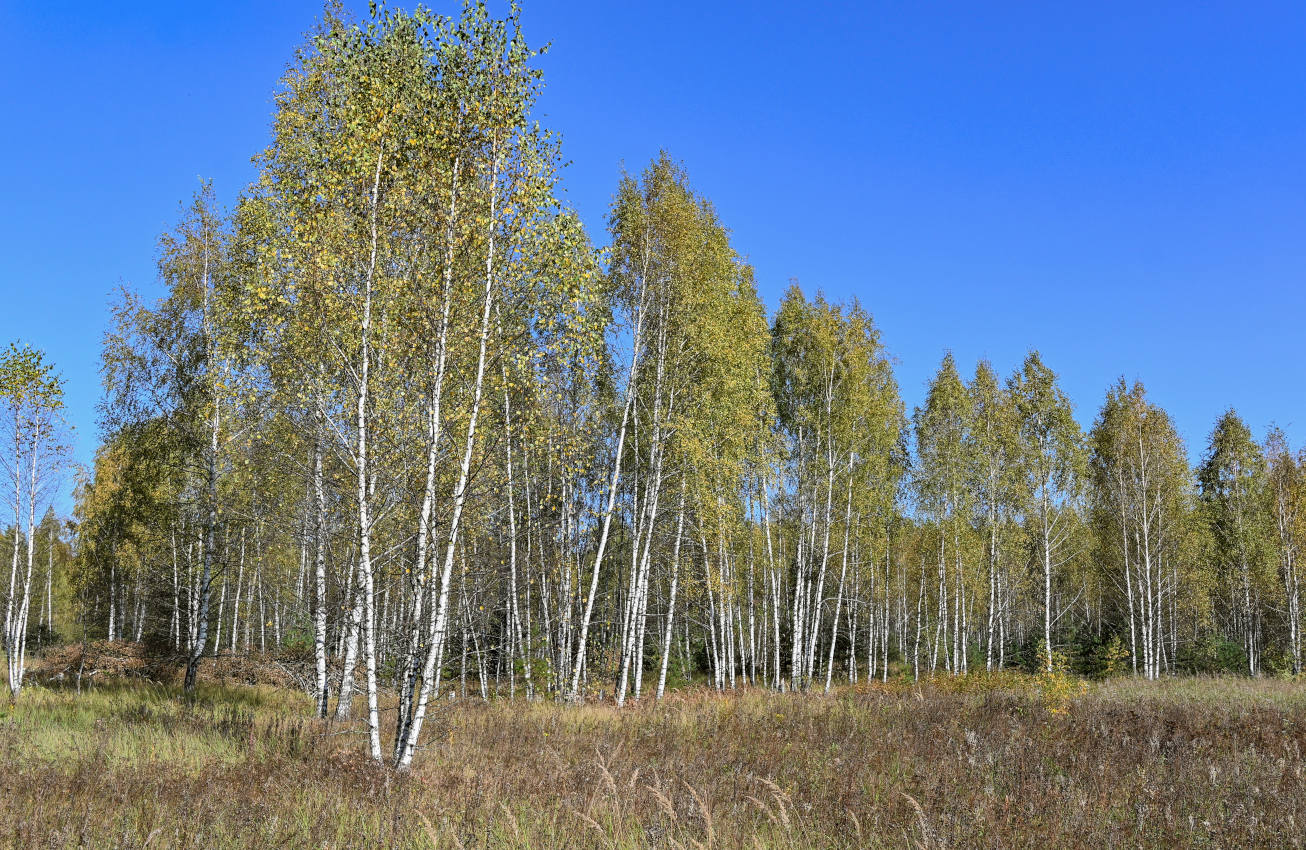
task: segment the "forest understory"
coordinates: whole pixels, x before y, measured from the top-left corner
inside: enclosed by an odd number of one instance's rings
[[[411,772],[400,774],[368,759],[366,723],[314,720],[312,698],[286,686],[221,684],[218,677],[258,674],[214,662],[191,699],[179,687],[111,673],[84,678],[80,696],[72,683],[30,686],[18,702],[0,709],[0,843],[16,847],[347,847],[552,848],[721,847],[1301,847],[1306,819],[1306,692],[1292,680],[1196,677],[1143,681],[1125,677],[1090,684],[1068,676],[1000,673],[843,686],[826,695],[691,688],[626,706],[445,698],[434,707]]]

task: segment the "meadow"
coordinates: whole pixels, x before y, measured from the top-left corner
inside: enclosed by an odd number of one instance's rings
[[[0,841],[13,847],[372,847],[452,848],[1015,847],[1301,847],[1306,823],[1306,689],[1291,680],[1193,677],[1148,682],[1123,677],[1099,683],[1008,673],[844,686],[829,695],[692,689],[622,708],[600,703],[446,700],[437,705],[412,772],[402,776],[368,761],[361,725],[314,720],[309,699],[292,688],[203,682],[192,700],[173,687],[120,676],[84,686],[31,686],[0,714]]]

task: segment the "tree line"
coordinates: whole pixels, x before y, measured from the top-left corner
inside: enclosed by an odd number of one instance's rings
[[[1306,533],[1306,453],[1294,454],[1278,430],[1259,441],[1230,409],[1194,464],[1169,417],[1137,382],[1112,385],[1086,434],[1055,374],[1035,351],[1008,377],[981,361],[967,377],[947,354],[918,409],[906,411],[880,331],[860,303],[834,303],[791,286],[771,316],[717,212],[667,153],[617,183],[601,249],[560,197],[561,145],[532,113],[543,82],[514,10],[502,20],[473,3],[456,17],[379,10],[363,24],[329,13],[300,48],[278,88],[270,145],[256,157],[258,177],[226,212],[205,184],[159,243],[160,300],[121,293],[103,347],[102,447],[78,486],[66,567],[66,621],[97,637],[143,641],[184,658],[189,689],[204,658],[223,651],[299,654],[320,716],[346,717],[362,696],[372,758],[408,767],[431,702],[445,695],[637,699],[695,680],[720,688],[829,689],[834,683],[1015,667],[1155,677],[1182,671],[1302,672],[1298,554]],[[30,575],[38,532],[30,505],[23,530],[16,498],[12,575]],[[388,691],[398,707],[393,739],[383,741],[380,702]],[[24,645],[22,624],[5,635],[10,658]],[[31,582],[9,583],[9,608]]]

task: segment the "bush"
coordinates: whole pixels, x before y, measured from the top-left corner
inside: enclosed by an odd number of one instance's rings
[[[1262,654],[1261,665],[1265,673],[1274,676],[1291,676],[1293,672],[1293,661],[1291,653],[1287,647],[1280,645],[1272,645],[1264,650]]]
[[[1051,650],[1049,660],[1049,652],[1046,642],[1039,640],[1037,656],[1039,671],[1036,677],[1038,688],[1044,706],[1051,714],[1064,714],[1068,711],[1070,702],[1073,698],[1081,696],[1087,692],[1086,683],[1071,673],[1068,654],[1055,650]]]
[[[1177,669],[1181,672],[1193,674],[1245,673],[1247,669],[1247,656],[1243,647],[1221,636],[1211,634],[1178,651],[1175,661]]]

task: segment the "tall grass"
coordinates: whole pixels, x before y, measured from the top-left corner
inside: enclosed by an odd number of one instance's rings
[[[610,705],[439,703],[413,773],[401,777],[367,762],[359,727],[313,721],[308,700],[289,690],[208,686],[192,701],[171,688],[125,683],[79,695],[33,687],[0,719],[0,843],[18,847],[449,847],[453,848],[836,847],[1301,847],[1306,815],[1306,697],[1300,684],[1224,679],[1104,683],[1048,702],[1047,682],[1008,674],[842,690],[830,697],[744,692],[728,696],[696,691],[620,710]]]

